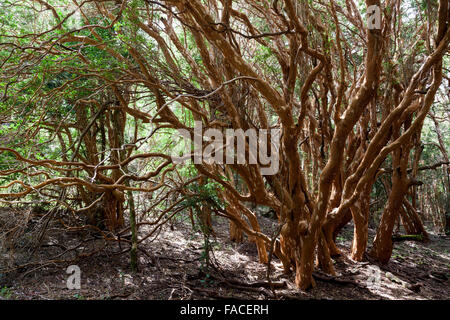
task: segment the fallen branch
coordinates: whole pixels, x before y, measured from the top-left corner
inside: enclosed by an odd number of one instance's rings
[[[327,276],[319,274],[315,272],[311,275],[317,280],[334,283],[346,285],[352,285],[359,286],[359,285],[356,281],[347,279],[343,279],[336,277]]]
[[[273,288],[277,288],[277,289],[286,287],[287,285],[288,284],[284,281],[280,282],[273,282],[269,283],[268,281],[260,281],[248,283],[239,281],[240,280],[234,279],[227,279],[227,283],[228,282],[234,285],[238,285],[244,287],[251,287],[255,288],[256,287]]]
[[[195,287],[191,287],[192,290],[195,291],[199,292],[204,296],[210,297],[218,299],[229,299],[232,297],[230,296],[224,296],[217,293],[217,291],[213,290],[206,289],[202,288]],[[243,300],[243,298],[233,296],[232,298],[238,300]]]
[[[392,241],[396,242],[405,241],[418,241],[423,242],[424,240],[424,239],[423,235],[419,234],[421,235],[393,235],[392,237]]]

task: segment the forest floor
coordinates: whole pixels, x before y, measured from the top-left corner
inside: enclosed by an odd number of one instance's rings
[[[116,243],[95,255],[81,259],[77,263],[81,270],[81,290],[67,290],[67,264],[48,264],[31,271],[0,274],[0,299],[219,299],[223,298],[246,299],[450,299],[450,237],[431,234],[428,243],[405,241],[395,243],[391,261],[386,265],[377,265],[372,262],[355,262],[347,258],[353,234],[352,225],[348,225],[341,233],[337,243],[344,255],[334,260],[337,277],[330,277],[315,272],[316,287],[306,292],[295,289],[293,275],[285,276],[280,261],[273,257],[270,278],[275,289],[268,285],[267,265],[259,264],[255,245],[247,240],[241,243],[230,242],[228,235],[228,222],[216,217],[213,221],[216,235],[210,239],[212,251],[210,255],[214,268],[205,269],[204,239],[200,232],[194,232],[187,221],[178,221],[171,226],[166,224],[156,239],[148,239],[141,243],[139,254],[139,271],[133,274],[130,270],[128,253],[117,254],[122,251]],[[267,234],[274,234],[276,228],[274,220],[262,216],[262,227]],[[373,239],[374,231],[370,230],[369,245]],[[40,250],[50,250],[47,246]]]

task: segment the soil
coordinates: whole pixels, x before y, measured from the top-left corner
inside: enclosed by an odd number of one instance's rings
[[[205,260],[204,238],[200,232],[193,230],[189,222],[180,220],[170,225],[165,225],[157,237],[147,239],[140,244],[139,257],[139,272],[131,273],[126,243],[109,243],[106,248],[93,255],[75,261],[81,271],[81,289],[69,290],[66,282],[69,276],[66,272],[69,263],[48,262],[6,273],[0,274],[0,299],[220,299],[224,298],[245,299],[412,299],[416,300],[435,299],[449,299],[450,255],[450,240],[448,236],[430,234],[430,241],[426,243],[410,241],[395,242],[391,261],[385,265],[378,265],[371,261],[355,262],[347,258],[353,234],[352,224],[348,225],[339,235],[337,244],[345,255],[334,259],[337,276],[331,277],[315,272],[316,287],[306,292],[296,290],[292,275],[285,275],[279,260],[273,257],[269,284],[267,276],[267,265],[259,263],[255,245],[247,240],[241,243],[231,242],[228,237],[228,222],[218,216],[213,221],[215,235],[210,238],[211,247],[209,268]],[[71,242],[76,243],[81,235],[74,233],[63,239],[52,240],[52,245],[45,245],[45,241],[37,254],[44,263],[44,257],[64,250]],[[276,222],[268,217],[261,217],[262,227],[267,234],[275,234]],[[374,231],[370,230],[369,245],[373,241]],[[75,249],[79,253],[87,249],[87,245]],[[99,245],[103,240],[93,240],[90,245]],[[145,234],[146,229],[142,227],[141,234]],[[60,247],[57,241],[65,241]]]

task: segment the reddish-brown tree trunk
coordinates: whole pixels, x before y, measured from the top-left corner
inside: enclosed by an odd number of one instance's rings
[[[368,237],[368,225],[370,209],[370,195],[372,184],[364,189],[362,193],[359,200],[351,207],[351,210],[354,222],[354,234],[351,253],[351,258],[356,261],[362,261],[366,250]]]
[[[392,240],[392,234],[395,223],[402,201],[402,199],[406,191],[406,185],[404,181],[395,174],[392,190],[389,196],[387,205],[382,215],[381,219],[373,245],[373,246],[369,254],[378,261],[382,263],[387,263],[390,259],[393,247]]]
[[[412,222],[413,230],[414,234],[419,234],[423,235],[425,241],[429,240],[429,236],[427,232],[424,227],[423,223],[418,213],[414,208],[412,204],[406,199],[403,199],[403,204],[405,205],[406,211],[406,212],[410,218],[411,224]]]
[[[232,221],[230,221],[229,226],[230,240],[235,242],[239,243],[243,241],[243,233],[241,229]]]

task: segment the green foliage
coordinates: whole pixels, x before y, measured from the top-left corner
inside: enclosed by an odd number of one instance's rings
[[[86,299],[83,295],[76,293],[78,294],[74,294],[73,297],[78,300],[84,300]]]
[[[199,204],[206,203],[212,207],[219,208],[223,208],[224,204],[222,200],[218,197],[218,190],[224,188],[220,184],[214,181],[209,182],[201,185],[197,183],[192,183],[194,184],[189,185],[187,189],[193,194],[189,196],[184,200],[182,204],[186,207],[194,207]]]
[[[5,286],[0,289],[0,296],[5,299],[9,300],[11,298],[12,294],[12,293],[11,289]]]

